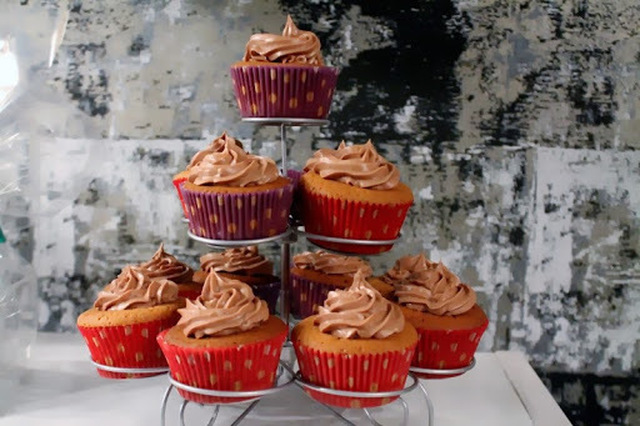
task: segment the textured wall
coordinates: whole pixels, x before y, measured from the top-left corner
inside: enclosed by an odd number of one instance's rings
[[[33,140],[31,155],[33,183],[41,196],[32,203],[33,226],[25,246],[32,254],[42,280],[41,326],[48,330],[73,330],[75,316],[89,305],[99,287],[113,277],[122,264],[147,258],[162,239],[173,252],[195,260],[204,248],[187,240],[170,179],[208,139],[226,129],[264,154],[279,158],[275,133],[240,122],[228,76],[228,65],[241,58],[245,42],[254,31],[279,31],[288,11],[303,28],[311,28],[320,35],[328,62],[342,69],[328,128],[295,130],[290,133],[290,156],[299,167],[320,146],[333,146],[343,138],[361,143],[370,137],[387,158],[395,162],[417,197],[405,227],[403,244],[385,255],[371,259],[380,273],[397,257],[422,250],[443,261],[475,287],[491,322],[480,348],[524,350],[577,423],[638,421],[638,388],[631,386],[640,369],[640,137],[640,36],[637,31],[640,9],[637,0],[612,0],[340,1],[135,1],[114,6],[111,2],[76,0],[72,2],[68,29],[53,68],[42,70],[50,97],[62,100],[53,107],[46,103],[33,106],[40,124],[56,137]],[[599,411],[580,417],[581,410],[590,402],[600,402]]]

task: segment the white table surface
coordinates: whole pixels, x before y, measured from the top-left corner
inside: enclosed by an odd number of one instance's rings
[[[39,334],[25,382],[17,388],[15,404],[5,416],[0,418],[0,426],[48,426],[65,425],[120,426],[159,425],[161,400],[168,383],[166,375],[143,379],[113,380],[100,378],[89,361],[89,355],[79,334]],[[510,426],[541,425],[571,425],[522,354],[515,352],[476,353],[477,365],[473,370],[457,378],[423,381],[435,406],[435,426],[474,425]],[[293,385],[280,392],[263,398],[241,425],[279,425],[292,424],[325,425],[342,424],[333,417],[326,408],[309,399],[300,389]],[[418,389],[404,396],[411,410],[409,425],[426,425],[427,410]],[[397,425],[401,417],[400,404],[394,403],[373,412],[377,420],[384,424]],[[186,412],[187,425],[205,425],[211,408],[189,403]],[[215,425],[229,425],[246,405],[224,406]],[[181,400],[174,391],[170,399],[167,414],[167,425],[179,425],[178,408]],[[345,410],[348,418],[359,425],[369,424],[360,410]]]

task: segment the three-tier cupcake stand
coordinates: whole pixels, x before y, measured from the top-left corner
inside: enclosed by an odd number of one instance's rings
[[[356,392],[327,388],[306,381],[296,369],[295,357],[290,340],[286,340],[275,384],[272,388],[253,391],[224,391],[196,388],[177,381],[169,375],[169,385],[163,396],[161,404],[161,426],[166,426],[168,401],[174,389],[215,397],[238,398],[245,399],[239,404],[247,404],[246,408],[236,418],[232,425],[239,425],[256,406],[262,397],[274,394],[292,385],[296,385],[310,397],[312,392],[327,395],[361,399],[376,398],[386,398],[390,403],[397,400],[402,410],[402,419],[399,425],[408,425],[409,414],[411,407],[401,396],[418,389],[424,400],[428,415],[424,423],[430,426],[434,426],[434,408],[424,384],[420,382],[418,376],[423,375],[448,377],[463,374],[474,367],[475,359],[465,368],[442,370],[412,368],[403,389],[384,392]],[[247,240],[216,240],[204,238],[189,232],[189,237],[210,247],[223,249],[233,247],[264,244],[276,242],[280,244],[281,254],[280,258],[281,264],[280,318],[286,323],[292,325],[290,276],[291,244],[296,242],[299,237],[328,242],[375,246],[392,245],[400,239],[373,241],[331,237],[307,233],[302,226],[291,219],[289,228],[284,233],[266,238]],[[287,128],[297,126],[323,126],[328,124],[328,120],[320,119],[278,118],[243,118],[244,122],[252,123],[262,126],[278,126],[280,130],[281,162],[281,174],[287,176],[288,157],[287,136]],[[115,368],[96,364],[97,368],[128,374],[159,373],[159,370]],[[345,424],[356,426],[341,412],[342,408],[335,407],[313,400],[325,407],[339,420]],[[186,426],[185,417],[185,410],[190,401],[184,398],[179,406],[178,418],[181,426]],[[382,426],[375,418],[372,409],[362,408],[365,417],[373,426]],[[213,405],[213,411],[206,426],[214,425],[222,404],[218,403]]]

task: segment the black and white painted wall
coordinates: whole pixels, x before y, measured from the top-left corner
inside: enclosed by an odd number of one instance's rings
[[[437,0],[356,1],[190,0],[109,2],[94,0],[71,0],[68,27],[53,67],[39,69],[49,101],[35,104],[29,117],[51,136],[32,139],[30,154],[33,194],[22,248],[36,264],[41,281],[40,324],[43,330],[74,331],[75,316],[90,305],[96,293],[124,264],[148,258],[162,240],[172,252],[195,263],[204,247],[188,241],[170,178],[213,136],[227,130],[257,151],[279,159],[276,133],[240,122],[227,69],[242,56],[247,37],[258,31],[279,32],[287,12],[303,27],[319,34],[327,62],[342,69],[328,128],[295,130],[290,133],[290,156],[299,168],[317,147],[332,146],[343,139],[361,143],[370,138],[387,158],[396,163],[417,197],[404,229],[404,243],[386,255],[371,260],[381,273],[399,256],[420,251],[445,262],[475,288],[492,322],[481,344],[481,350],[523,350],[576,424],[640,423],[640,89],[640,5],[637,0]],[[67,5],[53,1],[23,7],[45,6],[53,11]]]

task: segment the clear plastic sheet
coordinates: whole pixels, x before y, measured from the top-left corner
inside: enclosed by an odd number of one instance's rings
[[[5,232],[0,232],[0,311],[0,348],[0,415],[12,406],[16,386],[23,378],[23,365],[29,358],[37,327],[37,278],[28,253],[24,250],[32,222],[29,216],[29,206],[37,192],[31,184],[31,164],[37,164],[33,168],[37,173],[39,157],[38,141],[47,130],[29,112],[32,106],[40,101],[45,92],[42,88],[45,77],[44,70],[51,66],[66,27],[67,13],[67,3],[49,3],[44,2],[36,4],[25,2],[0,2],[0,229]]]
[[[25,193],[22,198],[28,198],[29,178],[29,155],[32,142],[46,132],[28,113],[30,107],[41,100],[45,92],[41,89],[44,82],[44,70],[52,65],[58,48],[63,38],[68,16],[68,2],[43,2],[39,3],[19,2],[0,2],[0,221],[3,216],[14,216],[27,213],[8,200],[17,193]],[[24,208],[25,203],[18,203]]]

